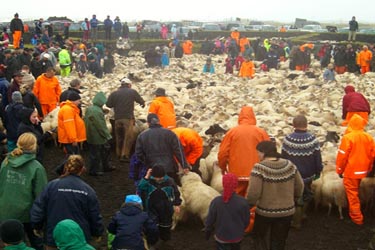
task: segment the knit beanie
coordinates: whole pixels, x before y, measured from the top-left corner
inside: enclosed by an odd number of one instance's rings
[[[21,103],[23,102],[22,95],[20,91],[14,91],[12,94],[12,101],[15,103]]]
[[[72,92],[69,93],[67,99],[68,100],[72,101],[76,101],[81,99],[80,95],[77,93],[72,91]]]
[[[224,203],[228,203],[238,185],[238,180],[237,176],[231,173],[228,173],[224,175],[222,179],[223,187],[223,199]]]
[[[0,230],[1,232],[0,237],[3,242],[8,244],[15,245],[19,244],[24,238],[24,228],[23,224],[19,221],[15,219],[11,219],[4,221],[1,225]]]

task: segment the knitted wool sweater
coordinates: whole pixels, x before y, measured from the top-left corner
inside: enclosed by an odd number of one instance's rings
[[[300,130],[294,130],[296,131],[290,134],[285,137],[282,146],[282,157],[291,161],[297,168],[301,175],[304,180],[309,180],[321,172],[323,167],[321,154],[319,141],[317,139],[314,135],[306,131]]]
[[[276,160],[265,159],[259,163],[255,164],[252,170],[249,183],[248,199],[249,203],[256,206],[256,213],[266,217],[286,217],[294,214],[295,210],[295,202],[302,194],[304,185],[301,177],[295,165],[291,161],[280,158]]]

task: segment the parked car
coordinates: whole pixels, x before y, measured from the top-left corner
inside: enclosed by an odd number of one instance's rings
[[[328,30],[327,29],[323,29],[320,25],[307,25],[303,26],[300,30],[300,31],[307,32],[328,32]]]
[[[219,24],[211,23],[204,23],[202,26],[202,30],[209,31],[221,31],[221,28]]]
[[[257,31],[261,30],[261,26],[263,25],[246,25],[245,28],[246,30],[251,31]]]
[[[260,30],[263,31],[277,31],[277,27],[272,25],[261,25]]]
[[[360,29],[359,33],[366,34],[375,34],[375,28],[362,28],[364,29]]]
[[[338,28],[338,32],[341,33],[348,33],[349,31],[349,27],[341,27],[343,28]]]

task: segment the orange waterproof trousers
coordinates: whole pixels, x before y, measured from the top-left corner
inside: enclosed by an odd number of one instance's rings
[[[44,116],[45,116],[56,108],[57,104],[56,106],[56,102],[55,104],[41,104],[42,111]]]
[[[362,225],[363,223],[363,216],[361,210],[359,195],[359,188],[361,180],[361,179],[344,178],[343,181],[348,201],[349,207],[349,215],[351,219],[355,224]]]
[[[370,71],[370,66],[368,65],[364,66],[361,66],[361,74],[364,74]]]
[[[22,31],[14,31],[13,36],[13,48],[15,48],[15,49],[20,47],[20,42],[22,34]]]

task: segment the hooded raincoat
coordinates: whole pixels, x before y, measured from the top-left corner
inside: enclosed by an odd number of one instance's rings
[[[239,181],[248,181],[252,168],[255,163],[259,162],[258,153],[257,155],[256,147],[259,142],[270,139],[266,131],[256,126],[256,118],[252,107],[246,106],[241,109],[238,120],[239,125],[231,129],[226,133],[220,146],[218,155],[219,167],[223,170],[227,170],[227,172],[235,174],[239,179]]]
[[[203,141],[202,139],[197,132],[189,128],[177,127],[179,128],[174,128],[172,131],[177,135],[183,147],[185,156],[187,161],[190,165],[194,165],[196,161],[200,158],[203,152]]]
[[[47,176],[44,168],[36,159],[35,153],[23,153],[22,155],[16,156],[9,155],[1,164],[0,175],[0,221],[8,219],[17,219],[21,222],[26,223],[30,222],[30,217],[29,212],[32,206],[33,202],[42,191],[47,182]]]
[[[165,128],[171,129],[176,127],[176,117],[174,109],[174,105],[173,103],[168,97],[164,96],[157,96],[151,103],[149,109],[149,113],[153,113],[157,115],[160,121],[160,125]]]
[[[68,100],[68,101],[62,103],[58,115],[58,141],[61,143],[68,144],[76,142],[82,142],[86,140],[86,132],[85,125],[83,120],[80,116],[80,111],[78,107],[72,102]]]

